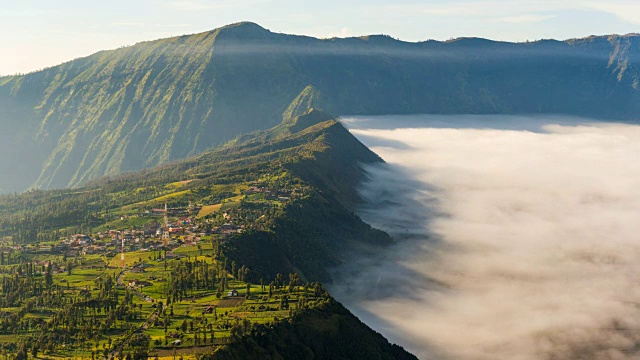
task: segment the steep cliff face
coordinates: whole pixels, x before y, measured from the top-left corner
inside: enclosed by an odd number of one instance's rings
[[[514,44],[469,38],[446,42],[406,43],[383,36],[323,40],[307,37],[273,33],[253,23],[239,23],[204,33],[141,43],[130,47],[102,52],[28,75],[0,78],[0,123],[5,130],[0,133],[0,167],[11,170],[13,176],[0,179],[0,191],[19,191],[31,186],[44,188],[74,186],[97,177],[150,167],[192,155],[248,132],[272,127],[282,120],[302,114],[312,106],[338,114],[438,113],[560,113],[618,119],[637,119],[640,115],[640,93],[638,89],[639,37],[631,35]]]
[[[389,343],[383,336],[368,327],[337,302],[331,301],[324,306],[308,311],[289,322],[276,325],[268,331],[258,332],[245,338],[240,342],[225,347],[207,358],[217,360],[270,359],[295,360],[300,359],[335,360],[339,359],[350,360],[360,359],[399,360],[416,360],[417,358],[400,347]]]
[[[8,80],[1,90],[5,90],[2,99],[13,111],[0,115],[2,123],[21,125],[28,122],[25,132],[30,134],[30,146],[23,149],[23,158],[32,153],[39,155],[30,165],[41,170],[36,177],[28,180],[40,188],[72,186],[94,178],[152,166],[198,153],[210,146],[228,141],[239,134],[274,126],[293,96],[280,98],[299,89],[279,89],[277,84],[263,83],[257,74],[252,74],[248,64],[243,64],[242,56],[213,56],[219,41],[222,48],[234,46],[227,44],[237,36],[257,36],[245,34],[246,30],[268,33],[265,29],[239,26],[196,35],[180,37],[145,43],[119,50],[103,52],[36,73]],[[269,77],[273,79],[289,77],[286,72],[270,71]],[[272,68],[273,63],[263,57],[264,64]],[[267,109],[276,103],[275,109]]]

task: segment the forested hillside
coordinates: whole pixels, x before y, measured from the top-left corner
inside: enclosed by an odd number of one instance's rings
[[[382,36],[341,39],[322,39],[273,33],[253,23],[240,23],[203,33],[141,43],[133,46],[99,53],[26,75],[0,78],[0,167],[12,175],[0,178],[0,192],[22,191],[29,187],[56,188],[79,185],[102,176],[146,168],[188,157],[252,131],[269,128],[312,107],[338,114],[446,113],[560,113],[617,119],[637,119],[640,114],[638,59],[640,40],[636,35],[586,38],[564,41],[549,40],[516,44],[468,38],[442,42],[432,41],[409,43]]]
[[[270,130],[249,135],[196,157],[149,170],[109,179],[101,179],[78,189],[41,191],[30,191],[23,194],[0,196],[0,234],[16,244],[31,245],[58,240],[63,234],[78,233],[91,234],[103,229],[142,229],[144,225],[157,222],[156,218],[145,216],[145,212],[166,204],[170,207],[200,206],[204,209],[200,217],[210,223],[217,219],[224,222],[221,208],[237,216],[237,225],[246,224],[245,231],[236,235],[233,240],[222,244],[229,259],[249,268],[259,276],[271,279],[278,273],[298,272],[307,280],[322,281],[329,280],[328,268],[339,263],[342,256],[341,251],[354,242],[363,242],[373,245],[383,245],[391,241],[387,234],[369,227],[350,211],[358,200],[354,185],[364,178],[359,164],[382,161],[328,114],[313,109],[307,113],[285,122]],[[128,224],[117,219],[133,215],[143,217]],[[252,194],[250,188],[257,188],[270,192]],[[276,194],[285,192],[284,200],[278,200]],[[269,196],[277,199],[268,202]]]
[[[331,281],[330,269],[342,262],[353,245],[380,249],[394,241],[385,233],[370,227],[349,210],[359,201],[353,184],[363,180],[362,164],[382,161],[328,114],[312,109],[269,130],[249,134],[193,158],[136,173],[94,181],[76,189],[33,191],[0,197],[0,288],[3,319],[0,323],[0,352],[22,359],[42,354],[50,358],[143,358],[150,356],[184,356],[201,359],[254,358],[260,353],[275,358],[292,358],[313,353],[316,358],[351,358],[410,359],[414,357],[364,325],[326,293],[319,281]]]
[[[289,360],[308,359],[319,360],[323,359],[330,360],[365,360],[376,359],[383,360],[400,359],[413,360],[418,359],[396,345],[391,344],[379,334],[367,329],[365,325],[341,305],[333,301],[328,301],[325,305],[306,312],[287,323],[282,323],[275,327],[266,331],[255,331],[251,336],[245,337],[242,341],[223,348],[210,358],[220,360],[262,359],[266,360],[275,359]]]

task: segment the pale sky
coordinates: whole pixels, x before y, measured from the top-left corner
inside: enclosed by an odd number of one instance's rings
[[[640,32],[640,0],[436,0],[407,0],[403,1],[377,0],[327,0],[308,3],[298,0],[113,0],[105,1],[83,0],[0,0],[0,74],[5,75],[32,71],[104,50],[169,36],[201,32],[239,21],[253,21],[272,31],[323,37],[386,34],[406,41],[439,40],[468,36],[484,37],[497,40],[520,41],[548,38],[563,39],[603,34]]]

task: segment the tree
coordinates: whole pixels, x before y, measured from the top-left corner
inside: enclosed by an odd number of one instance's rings
[[[52,265],[51,261],[49,261],[47,266],[45,278],[45,285],[49,288],[52,286],[53,282],[52,269]]]
[[[141,334],[137,334],[132,336],[130,342],[129,340],[128,348],[132,350],[130,354],[129,353],[129,358],[135,360],[144,360],[148,359],[148,351],[150,340],[150,336]]]
[[[20,348],[17,353],[15,358],[13,359],[18,360],[27,360],[28,358],[27,350],[25,342],[20,345]]]
[[[234,261],[232,261],[231,266],[231,275],[235,275],[236,273],[236,262]]]
[[[67,261],[66,265],[67,271],[67,275],[70,276],[72,274],[73,262],[69,260],[70,261]]]

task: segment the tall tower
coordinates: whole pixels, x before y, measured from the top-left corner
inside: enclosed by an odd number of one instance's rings
[[[169,242],[170,238],[169,227],[168,212],[168,208],[166,203],[165,202],[164,215],[164,222],[163,237],[164,243],[166,246]]]
[[[168,227],[168,210],[167,203],[165,203],[164,212],[164,226],[167,227]]]
[[[125,267],[125,253],[124,249],[125,243],[124,234],[125,233],[121,232],[121,265],[123,270]]]

